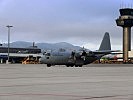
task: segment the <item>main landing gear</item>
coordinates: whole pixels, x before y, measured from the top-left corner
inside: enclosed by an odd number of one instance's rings
[[[74,67],[74,65],[65,65],[68,67]],[[82,65],[75,65],[75,67],[82,67]]]
[[[51,64],[47,64],[47,67],[51,67]]]
[[[82,65],[65,65],[68,67],[75,67],[73,66],[78,67],[82,67]],[[51,67],[52,65],[51,64],[47,64],[47,67]]]

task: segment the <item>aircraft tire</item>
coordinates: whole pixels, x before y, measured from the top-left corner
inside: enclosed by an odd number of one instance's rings
[[[67,65],[65,66],[69,67],[71,66]]]
[[[79,67],[82,67],[82,65],[79,65]]]
[[[75,67],[82,67],[82,65],[75,65]]]
[[[72,67],[75,65],[70,65]]]
[[[51,64],[47,64],[47,67],[51,67]]]
[[[75,65],[65,65],[68,67],[73,67]]]

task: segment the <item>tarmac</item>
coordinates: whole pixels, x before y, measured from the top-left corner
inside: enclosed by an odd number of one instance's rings
[[[42,64],[33,64],[29,65],[15,64],[1,64],[0,67],[0,100],[133,100],[133,65],[127,64],[120,64],[116,65],[114,64],[107,65],[109,64],[91,64],[86,66],[80,67],[72,67],[58,66],[46,67],[46,65]]]

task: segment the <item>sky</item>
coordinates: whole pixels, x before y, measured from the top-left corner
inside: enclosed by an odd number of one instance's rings
[[[133,7],[133,0],[0,0],[0,42],[3,43],[7,43],[7,25],[12,25],[10,37],[10,41],[12,42],[19,41],[23,41],[40,43],[41,42],[48,43],[67,42],[77,46],[83,46],[90,49],[90,50],[94,50],[98,49],[101,42],[104,34],[105,32],[109,32],[111,37],[112,49],[118,49],[116,50],[122,49],[122,28],[117,26],[115,21],[119,16],[119,9],[122,7]],[[133,47],[133,42],[132,44],[132,49]],[[133,39],[133,34],[132,37]]]

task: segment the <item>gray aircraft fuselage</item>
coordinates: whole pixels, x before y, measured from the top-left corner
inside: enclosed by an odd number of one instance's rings
[[[89,64],[98,59],[99,57],[100,56],[101,58],[101,55],[97,55],[90,54],[88,53],[85,58],[86,59],[82,58],[84,56],[79,55],[82,53],[80,52],[81,53],[77,52],[75,55],[75,58],[70,57],[72,56],[72,51],[62,51],[64,52],[60,51],[54,51],[49,53],[44,54],[44,55],[40,60],[40,62],[49,65],[47,66],[56,65],[61,65],[72,66],[76,65],[74,66],[80,66],[84,65]]]

